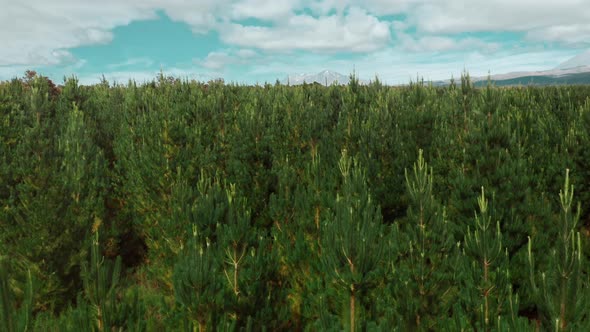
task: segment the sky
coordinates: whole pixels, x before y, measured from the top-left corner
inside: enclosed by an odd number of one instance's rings
[[[378,78],[387,84],[404,84],[419,77],[429,81],[459,77],[465,69],[473,76],[550,69],[590,48],[590,0],[243,0],[99,0],[0,0],[0,81],[23,76],[27,69],[35,70],[57,82],[63,82],[64,77],[76,76],[82,84],[98,83],[103,75],[107,80],[126,84],[130,78],[139,82],[152,81],[161,71],[166,75],[202,81],[218,78],[240,84],[273,83],[290,75],[331,70],[347,75],[354,71],[362,79]]]

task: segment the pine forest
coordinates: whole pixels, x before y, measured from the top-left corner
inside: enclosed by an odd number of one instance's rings
[[[590,86],[502,87],[475,87],[467,73],[443,88],[418,80],[405,86],[385,86],[377,80],[361,85],[353,74],[348,85],[305,84],[296,86],[273,84],[251,86],[159,76],[147,83],[81,85],[73,76],[58,86],[42,75],[29,72],[23,77],[0,83],[0,331],[586,331],[590,329]]]

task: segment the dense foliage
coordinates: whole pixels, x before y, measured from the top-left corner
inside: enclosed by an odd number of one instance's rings
[[[590,253],[590,87],[473,87],[467,74],[447,88],[433,87],[418,81],[405,87],[386,87],[376,81],[365,87],[353,78],[348,86],[242,86],[182,81],[161,76],[149,84],[112,85],[105,81],[93,86],[81,86],[71,77],[59,88],[43,77],[31,73],[0,85],[0,331],[84,331],[339,330],[388,331],[475,330],[479,331],[534,330],[579,331],[590,330],[588,257]]]

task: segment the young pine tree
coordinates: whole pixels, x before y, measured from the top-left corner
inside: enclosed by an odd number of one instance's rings
[[[214,315],[220,312],[222,308],[222,304],[221,291],[222,287],[220,276],[221,264],[216,250],[212,248],[208,239],[206,241],[206,245],[203,245],[197,230],[195,227],[192,239],[180,256],[174,270],[174,288],[176,300],[185,315],[184,324],[185,331],[191,331],[197,328],[199,332],[203,332],[209,330],[211,323],[214,319]]]
[[[438,319],[448,312],[452,297],[457,291],[452,282],[453,277],[452,273],[453,261],[457,257],[456,248],[448,222],[445,215],[445,211],[435,199],[432,192],[433,180],[433,172],[424,159],[420,149],[418,159],[414,164],[411,172],[405,171],[406,185],[409,197],[409,205],[407,217],[404,224],[400,226],[402,237],[398,242],[403,246],[400,253],[402,258],[398,263],[398,272],[403,283],[394,286],[394,291],[401,302],[402,314],[406,328],[412,330],[428,330],[434,328]]]
[[[326,275],[342,296],[347,299],[348,319],[344,319],[351,332],[355,331],[359,327],[364,328],[362,323],[367,323],[360,314],[364,311],[362,297],[369,293],[374,284],[380,277],[380,267],[385,247],[387,243],[384,238],[381,212],[379,207],[372,198],[368,189],[364,171],[356,160],[350,159],[345,150],[342,154],[339,165],[343,181],[341,192],[337,195],[333,215],[326,220],[323,226],[321,241],[322,247],[321,261]]]
[[[84,297],[94,310],[93,320],[96,331],[106,331],[111,330],[118,326],[121,322],[117,322],[117,313],[119,306],[116,293],[119,282],[121,271],[121,258],[118,256],[114,263],[104,258],[100,253],[98,228],[101,224],[95,223],[93,231],[94,233],[91,246],[90,259],[90,263],[84,262],[82,265],[81,271],[84,287]]]
[[[464,249],[465,267],[463,271],[463,282],[461,294],[466,306],[466,312],[471,313],[470,319],[477,330],[488,331],[495,329],[514,329],[521,330],[527,327],[526,321],[518,317],[518,297],[512,293],[512,285],[510,280],[509,261],[507,250],[504,244],[499,220],[494,224],[492,219],[494,214],[489,205],[482,186],[481,194],[478,199],[479,214],[475,214],[475,228],[468,227],[464,242]]]
[[[586,331],[590,329],[590,316],[587,309],[590,301],[590,286],[582,268],[585,262],[585,258],[582,254],[580,233],[576,229],[580,216],[580,203],[574,213],[573,206],[574,186],[570,185],[569,168],[565,177],[564,186],[559,194],[561,209],[558,227],[558,236],[550,253],[549,269],[541,273],[540,284],[538,286],[538,277],[535,268],[535,259],[532,253],[532,241],[529,237],[528,253],[528,259],[530,270],[530,278],[534,294],[540,307],[547,329],[551,326],[556,331]]]

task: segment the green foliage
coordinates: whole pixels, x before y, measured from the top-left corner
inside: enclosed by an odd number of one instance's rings
[[[205,247],[199,246],[197,239],[193,240],[185,253],[176,265],[174,273],[174,287],[177,301],[181,306],[181,310],[185,311],[186,319],[185,328],[192,330],[191,326],[198,326],[200,331],[204,331],[209,323],[213,319],[215,314],[222,311],[222,298],[218,298],[224,294],[221,292],[222,284],[219,277],[221,268],[220,260],[215,255],[215,251],[211,248],[209,242]],[[195,239],[198,235],[196,230],[193,235]]]
[[[29,270],[27,274],[26,284],[24,286],[24,290],[18,289],[16,291],[23,294],[19,304],[15,298],[15,291],[10,281],[14,281],[10,276],[9,272],[4,259],[0,256],[0,326],[3,331],[12,332],[29,330],[33,323],[33,300],[34,302],[33,278]]]
[[[160,76],[148,83],[80,85],[76,78],[67,78],[60,87],[32,71],[21,78],[0,84],[0,251],[3,255],[0,287],[3,330],[80,331],[105,330],[343,330],[469,330],[588,329],[587,303],[590,214],[590,153],[590,100],[588,87],[498,88],[489,83],[481,88],[465,73],[448,87],[435,87],[419,79],[404,87],[388,87],[377,81],[363,86],[354,75],[347,86],[314,84],[239,86],[217,81],[203,83]],[[568,181],[578,183],[579,211],[573,207],[573,193],[567,182],[560,201],[550,198],[564,185],[560,177],[566,168]]]
[[[115,325],[115,317],[117,308],[116,291],[119,281],[121,270],[121,258],[118,256],[113,266],[111,262],[103,259],[99,253],[98,231],[96,230],[92,241],[89,264],[85,262],[82,265],[81,273],[83,281],[85,298],[95,313],[95,326],[98,331],[108,330]]]

